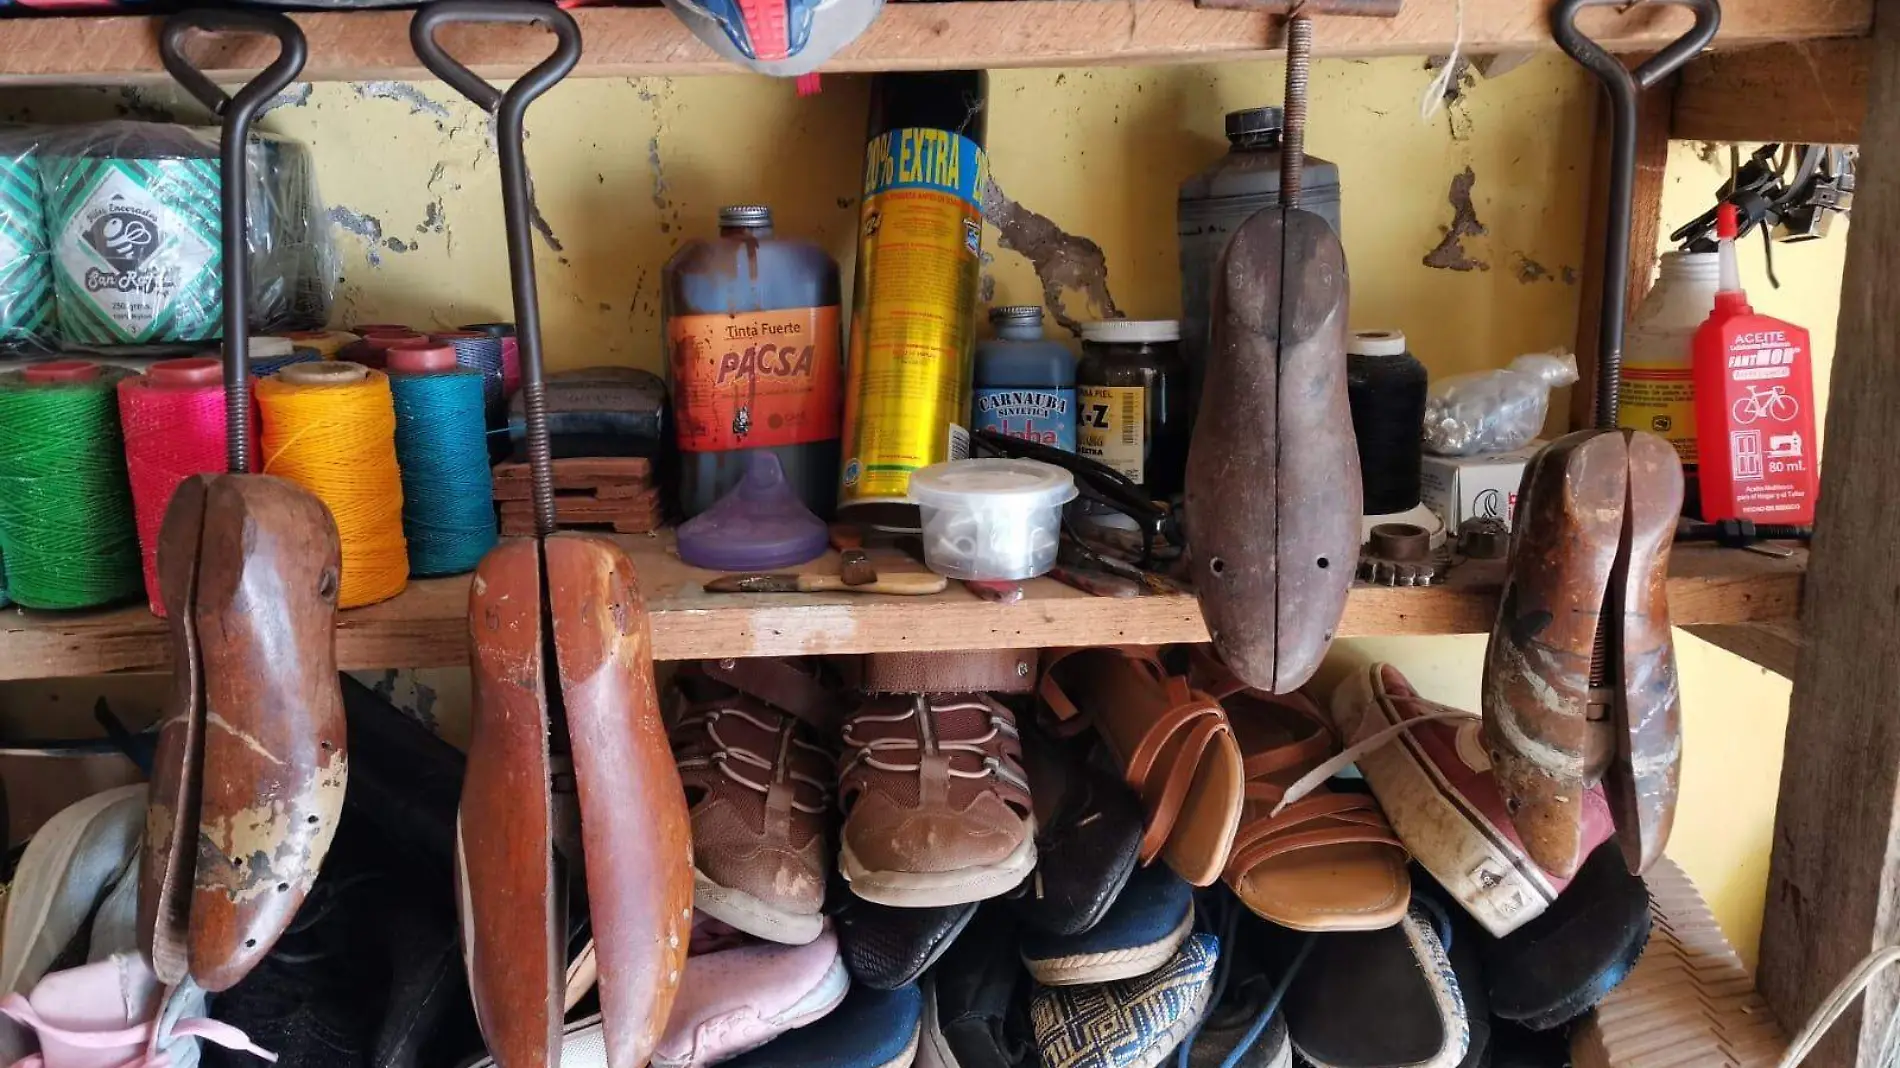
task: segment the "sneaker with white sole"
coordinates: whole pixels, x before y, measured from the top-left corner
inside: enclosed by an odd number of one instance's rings
[[[767,1043],[788,1031],[814,1023],[838,1007],[851,987],[835,936],[828,928],[802,946],[755,941],[722,924],[702,917],[694,932],[694,941],[667,1024],[650,1058],[655,1068],[706,1068]]]

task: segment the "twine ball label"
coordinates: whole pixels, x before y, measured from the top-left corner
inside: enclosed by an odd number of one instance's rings
[[[91,343],[132,343],[203,340],[215,336],[221,308],[217,161],[193,158],[150,160],[79,157],[59,160],[58,173],[47,176],[53,189],[52,220],[58,313],[67,340]]]
[[[30,155],[0,158],[0,338],[13,339],[44,337],[51,333],[54,310],[51,273],[47,254],[45,217],[40,198],[39,170],[36,159]]]

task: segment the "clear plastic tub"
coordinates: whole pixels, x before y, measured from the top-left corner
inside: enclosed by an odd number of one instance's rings
[[[1072,475],[1062,468],[1034,461],[1013,459],[980,459],[937,463],[914,472],[908,495],[920,507],[925,563],[936,573],[962,580],[993,581],[1022,580],[1042,574],[1055,565],[1063,506],[1078,496]]]

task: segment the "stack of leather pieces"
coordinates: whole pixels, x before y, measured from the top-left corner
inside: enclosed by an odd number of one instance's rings
[[[1646,952],[1631,974],[1572,1034],[1572,1054],[1576,1068],[1671,1068],[1687,1065],[1703,1068],[1767,1068],[1777,1063],[1788,1042],[1768,1007],[1755,990],[1752,976],[1731,947],[1692,883],[1673,862],[1664,858],[1645,877],[1652,896],[1653,930]]]
[[[571,457],[553,459],[556,523],[560,529],[608,529],[621,534],[648,533],[658,529],[662,521],[660,497],[653,480],[651,461],[640,457]],[[508,537],[533,536],[534,519],[529,464],[512,462],[498,465],[493,469],[494,498],[499,505],[501,534]]]

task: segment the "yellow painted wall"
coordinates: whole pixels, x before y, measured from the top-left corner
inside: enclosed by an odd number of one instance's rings
[[[1573,339],[1594,88],[1562,57],[1541,57],[1495,82],[1477,82],[1448,110],[1421,122],[1418,101],[1431,76],[1416,58],[1318,63],[1308,150],[1341,164],[1355,326],[1402,328],[1435,375],[1487,368]],[[687,235],[709,233],[719,204],[761,200],[775,207],[781,232],[816,238],[849,266],[868,80],[827,76],[821,96],[799,100],[787,83],[734,77],[567,82],[531,111],[529,150],[540,208],[555,239],[537,248],[544,316],[553,367],[613,363],[658,368],[658,279],[663,262]],[[335,321],[408,321],[441,326],[509,316],[497,178],[485,118],[440,84],[353,83],[294,90],[265,124],[314,146],[323,195],[335,208],[342,277]],[[1011,198],[1102,248],[1115,301],[1131,317],[1171,317],[1179,312],[1172,205],[1177,182],[1221,154],[1224,110],[1278,101],[1282,74],[1277,63],[994,73],[990,135],[993,175]],[[1788,693],[1786,682],[1685,636],[1680,641],[1689,739],[1683,802],[1672,853],[1690,870],[1741,950],[1753,959]],[[1750,274],[1756,306],[1801,318],[1830,349],[1842,241],[1785,254],[1781,296]],[[1428,694],[1474,707],[1482,638],[1441,638],[1362,643],[1401,665]],[[10,96],[8,109],[26,118],[108,117],[127,111],[192,115],[171,93],[40,92]],[[1473,206],[1487,233],[1464,240],[1465,255],[1489,268],[1455,273],[1421,264],[1451,220],[1450,182],[1468,167],[1474,173]],[[1671,158],[1670,224],[1700,211],[1719,174],[1682,145]],[[986,234],[995,303],[1035,302],[1042,288],[1022,257],[999,250],[994,229]],[[0,727],[39,719],[51,695],[73,710],[89,706],[70,685],[0,688]],[[447,733],[460,734],[462,709],[437,708]]]

